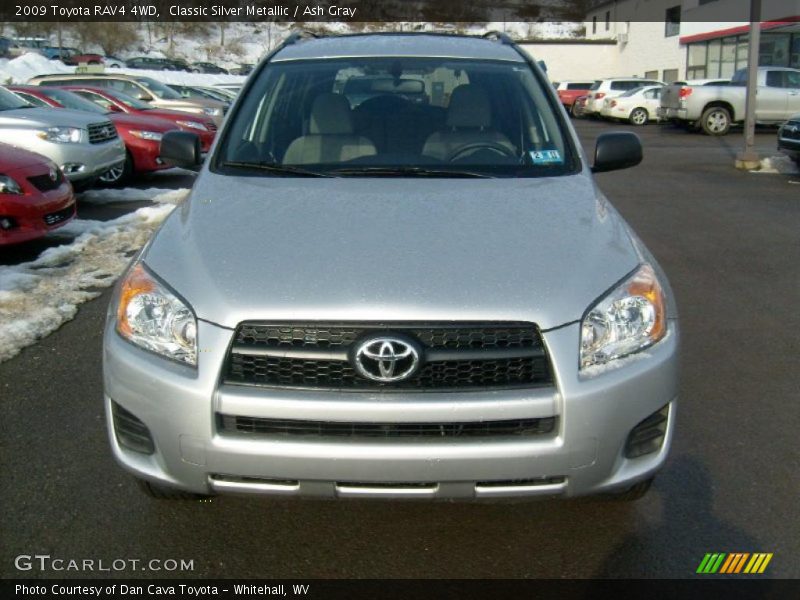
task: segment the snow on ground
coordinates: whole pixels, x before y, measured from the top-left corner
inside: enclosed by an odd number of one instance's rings
[[[777,155],[761,159],[760,166],[756,169],[750,171],[754,173],[771,174],[796,174],[800,173],[800,169],[788,156],[782,155]]]
[[[100,289],[111,286],[129,262],[131,257],[143,246],[156,228],[188,193],[189,189],[173,190],[133,190],[129,188],[115,191],[106,190],[101,193],[110,198],[104,201],[91,192],[81,197],[81,201],[98,202],[150,200],[155,203],[110,221],[75,220],[52,234],[62,236],[79,236],[70,243],[48,249],[33,261],[13,266],[0,266],[0,362],[10,359],[22,349],[54,331],[76,315],[78,305],[100,295]]]

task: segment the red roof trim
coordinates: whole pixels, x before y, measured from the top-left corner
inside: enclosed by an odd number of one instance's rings
[[[734,35],[745,33],[749,32],[749,25],[744,25],[710,32],[681,37],[679,40],[680,44],[685,44],[709,40]],[[761,30],[765,31],[789,25],[795,23],[800,22],[800,15],[796,16],[785,17],[778,20],[768,21],[761,23]]]

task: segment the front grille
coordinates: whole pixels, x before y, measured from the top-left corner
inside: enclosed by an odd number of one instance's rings
[[[336,422],[275,419],[235,416],[217,414],[218,431],[251,435],[276,436],[284,437],[293,436],[366,438],[403,438],[424,437],[429,438],[527,436],[545,435],[554,432],[556,424],[556,417],[476,422],[409,423]]]
[[[783,127],[781,131],[781,137],[784,139],[800,140],[800,121],[788,121]],[[791,126],[793,126],[793,130],[788,129]]]
[[[224,382],[230,384],[294,388],[397,391],[458,390],[533,387],[552,384],[547,356],[537,327],[530,323],[492,323],[416,324],[394,323],[358,324],[301,323],[242,323],[237,329],[224,372]],[[401,334],[416,340],[422,348],[422,366],[414,375],[402,382],[382,383],[362,377],[351,364],[348,354],[354,344],[367,336],[382,333]]]
[[[88,125],[89,139],[89,143],[94,144],[103,143],[118,137],[117,131],[114,125],[109,121],[102,123],[96,123]]]
[[[51,178],[50,173],[34,176],[28,178],[29,182],[40,191],[45,192],[56,189],[63,183],[63,175],[60,170],[57,170],[55,179]]]
[[[62,222],[72,217],[75,213],[75,205],[74,203],[69,206],[61,210],[45,215],[43,218],[47,226],[52,226]]]

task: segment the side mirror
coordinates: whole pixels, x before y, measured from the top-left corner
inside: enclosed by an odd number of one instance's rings
[[[161,141],[159,157],[165,164],[190,169],[196,169],[201,163],[201,150],[200,139],[198,135],[190,132],[180,131],[168,131],[163,136]]]
[[[591,169],[593,173],[604,172],[632,167],[640,163],[643,157],[642,148],[640,139],[636,134],[628,132],[611,132],[599,135],[596,141],[594,163]]]
[[[145,102],[149,102],[153,100],[152,96],[144,92],[141,92],[136,95],[137,99]]]

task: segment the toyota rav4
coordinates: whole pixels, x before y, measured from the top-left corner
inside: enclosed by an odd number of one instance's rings
[[[536,64],[503,34],[482,38],[426,34],[372,34],[321,38],[295,34],[256,68],[235,104],[185,203],[173,212],[120,279],[111,302],[104,341],[105,404],[111,445],[116,459],[156,497],[241,493],[339,497],[483,499],[519,496],[569,496],[608,493],[627,500],[642,495],[667,457],[674,428],[677,393],[678,324],[674,299],[661,267],[596,186],[591,173],[637,165],[642,155],[637,135],[607,132],[598,138],[591,167],[550,83]],[[188,132],[167,132],[162,139],[162,159],[187,167],[198,162],[198,141]],[[349,94],[358,79],[381,82],[377,94]]]

